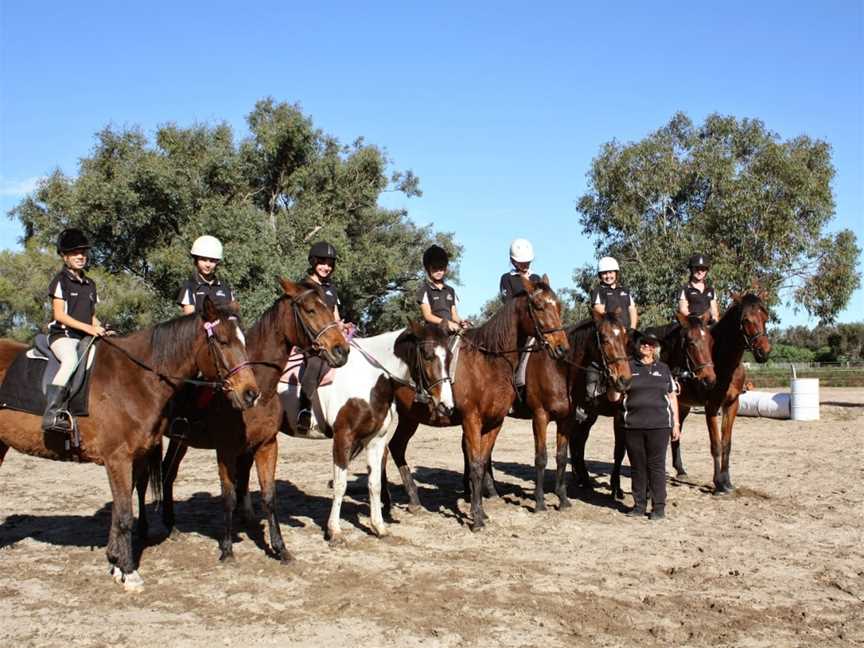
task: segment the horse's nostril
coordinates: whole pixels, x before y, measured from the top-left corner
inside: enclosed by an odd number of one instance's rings
[[[244,398],[247,405],[253,406],[259,395],[259,392],[255,390],[251,389],[247,389],[244,394]]]

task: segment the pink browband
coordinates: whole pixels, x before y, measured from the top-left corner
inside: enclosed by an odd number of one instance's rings
[[[203,324],[205,329],[207,333],[207,337],[210,338],[214,335],[213,330],[216,326],[220,324],[220,320],[216,320],[213,322],[206,322],[206,320]]]

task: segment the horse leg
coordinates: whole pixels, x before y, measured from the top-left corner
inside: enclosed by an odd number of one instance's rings
[[[163,484],[163,495],[162,512],[163,524],[171,536],[176,536],[173,491],[173,484],[177,476],[180,464],[188,450],[188,446],[178,440],[171,438],[162,464]]]
[[[146,510],[146,493],[149,483],[149,475],[145,459],[144,461],[136,461],[133,467],[133,473],[135,476],[135,490],[137,491],[138,503],[138,522],[136,530],[136,538],[142,545],[146,543],[149,532],[148,520]]]
[[[255,459],[252,453],[245,453],[238,456],[237,475],[237,482],[236,486],[239,509],[238,513],[240,518],[244,520],[247,524],[254,524],[256,517],[252,503],[249,485],[251,470],[253,463]]]
[[[400,417],[396,430],[388,445],[389,450],[398,469],[409,500],[408,509],[410,513],[416,513],[422,510],[417,487],[406,459],[406,452],[408,443],[415,433],[419,424],[419,422]]]
[[[381,487],[382,507],[383,515],[388,519],[392,520],[392,499],[389,487],[386,468],[389,455],[389,448],[385,446],[381,463]]]
[[[373,530],[378,537],[383,537],[390,534],[382,516],[381,489],[381,467],[388,442],[393,433],[385,430],[385,433],[376,435],[368,444],[366,449],[368,474],[367,480],[370,506],[370,522]]]
[[[620,485],[621,468],[626,452],[625,434],[622,421],[617,415],[613,420],[614,447],[613,452],[613,466],[612,473],[610,477],[610,487],[614,499],[624,500],[624,492]]]
[[[730,492],[734,490],[730,476],[730,462],[732,430],[739,406],[737,399],[724,408],[722,419],[721,462],[720,484],[723,492]]]
[[[721,480],[722,466],[722,444],[720,424],[720,415],[716,409],[708,409],[706,406],[706,421],[709,433],[710,449],[714,466],[714,470],[713,481],[715,489],[715,495],[725,494]]]
[[[482,490],[486,461],[483,450],[483,441],[481,433],[481,421],[473,411],[470,416],[466,414],[463,419],[463,451],[470,481],[470,495],[472,523],[471,530],[477,532],[485,526],[485,515],[482,502]]]
[[[220,549],[220,562],[234,561],[233,544],[233,518],[237,503],[237,496],[236,487],[238,458],[235,454],[217,449],[217,458],[223,503],[223,510],[224,522],[223,535],[219,543]]]
[[[490,499],[499,497],[500,496],[495,485],[493,469],[491,457],[491,450],[484,470],[483,483],[483,496]]]
[[[260,488],[264,513],[268,524],[271,549],[281,563],[286,564],[294,560],[284,542],[277,516],[276,505],[275,473],[278,456],[278,444],[275,437],[260,445],[254,455],[254,460]]]
[[[105,465],[113,498],[110,530],[106,553],[108,560],[112,567],[111,573],[117,583],[122,583],[127,589],[143,586],[143,580],[135,569],[132,541],[133,522],[132,499],[133,475],[132,464],[128,458],[107,460]]]
[[[687,476],[686,468],[685,468],[681,454],[680,439],[679,440],[671,442],[672,461],[678,477],[683,477]],[[683,429],[684,421],[688,414],[689,414],[690,408],[679,403],[679,423],[680,429],[683,434]]]
[[[333,498],[330,514],[327,525],[327,536],[331,544],[335,545],[344,542],[341,527],[341,505],[347,489],[348,468],[353,440],[353,434],[346,422],[339,417],[335,423],[333,441]]]
[[[539,408],[533,412],[532,425],[535,450],[535,469],[536,473],[535,482],[535,512],[546,511],[544,492],[544,480],[547,461],[546,437],[548,422],[548,416],[543,408]]]
[[[5,457],[7,453],[8,452],[9,446],[1,441],[0,442],[0,466],[2,466]]]
[[[566,472],[569,442],[572,434],[571,422],[568,420],[559,420],[556,424],[556,463],[555,492],[559,500],[559,510],[563,510],[571,507],[571,503],[567,494],[566,481]]]

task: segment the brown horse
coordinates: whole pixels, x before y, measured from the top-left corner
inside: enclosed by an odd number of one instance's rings
[[[414,403],[414,391],[404,386],[395,390],[399,423],[389,446],[412,504],[408,509],[416,511],[417,489],[405,458],[407,444],[421,422],[435,426],[449,426],[461,424],[463,429],[463,445],[469,467],[472,523],[472,531],[483,528],[486,517],[482,504],[482,491],[493,446],[516,395],[514,375],[520,352],[532,335],[538,341],[535,350],[544,350],[554,358],[563,358],[570,346],[560,322],[560,304],[545,275],[537,284],[524,280],[526,292],[507,303],[482,327],[464,332],[459,341],[453,387],[457,413],[450,415],[429,411],[427,407]],[[385,508],[389,508],[391,501],[387,486],[386,473],[382,473]]]
[[[544,479],[547,462],[546,438],[549,421],[556,421],[556,471],[555,490],[561,510],[570,507],[566,486],[567,453],[574,422],[573,417],[576,406],[583,400],[580,396],[585,393],[585,371],[591,364],[602,368],[609,389],[626,393],[632,378],[627,350],[628,340],[627,330],[616,313],[594,314],[592,318],[567,329],[570,351],[564,360],[554,360],[546,354],[531,354],[526,371],[525,403],[530,413],[534,438],[536,478],[535,487],[535,511],[545,511]]]
[[[714,342],[713,357],[717,379],[714,387],[708,388],[697,381],[684,381],[679,398],[679,418],[683,431],[683,423],[691,408],[696,405],[704,406],[714,467],[713,481],[716,494],[726,494],[734,489],[730,477],[730,459],[732,431],[739,405],[738,398],[744,390],[745,374],[741,361],[745,351],[751,351],[756,361],[762,363],[767,361],[772,348],[766,332],[766,323],[770,316],[764,304],[764,293],[756,294],[733,294],[733,303],[720,320],[711,329]],[[679,477],[686,474],[678,441],[672,443],[673,464]]]
[[[260,406],[241,413],[234,411],[224,399],[215,399],[206,410],[205,431],[188,436],[184,441],[172,438],[163,462],[164,484],[163,522],[169,530],[174,529],[173,485],[180,464],[189,447],[216,449],[224,512],[224,526],[220,546],[220,561],[233,560],[233,517],[239,496],[244,516],[249,521],[253,520],[248,488],[249,474],[254,461],[262,494],[262,501],[269,528],[271,551],[283,562],[291,561],[291,556],[284,543],[276,513],[275,486],[275,472],[278,453],[277,437],[282,422],[283,410],[277,394],[277,385],[293,345],[311,353],[321,353],[332,366],[341,366],[348,360],[349,347],[339,325],[333,318],[333,311],[325,304],[320,287],[312,284],[297,284],[281,279],[283,293],[247,333],[248,352],[262,395]]]
[[[41,416],[0,408],[0,464],[10,447],[29,455],[57,460],[77,460],[105,465],[113,497],[112,518],[106,553],[115,579],[130,588],[142,585],[143,581],[135,568],[131,534],[133,523],[131,492],[136,484],[142,501],[148,469],[158,473],[159,463],[151,460],[161,447],[159,422],[170,399],[185,383],[200,372],[206,380],[218,380],[227,395],[226,401],[238,410],[250,407],[259,397],[258,387],[248,361],[242,335],[232,312],[216,309],[208,297],[201,315],[186,315],[127,336],[99,340],[90,383],[90,416],[79,418],[81,447],[76,454],[53,447],[51,434],[45,435],[41,428]],[[28,347],[10,340],[0,340],[0,380],[4,377],[14,358]],[[142,506],[138,512],[142,522],[146,517]]]

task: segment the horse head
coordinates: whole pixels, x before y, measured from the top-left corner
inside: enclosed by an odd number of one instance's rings
[[[310,282],[299,284],[280,278],[280,283],[291,307],[291,311],[294,334],[293,338],[295,345],[310,353],[320,353],[332,367],[337,368],[342,366],[348,361],[349,345],[343,334],[340,322],[335,320],[333,310],[326,304],[321,287]],[[305,344],[296,343],[305,338]]]
[[[569,341],[561,323],[561,305],[556,295],[549,285],[549,278],[545,273],[540,282],[535,283],[524,277],[521,277],[527,296],[527,309],[521,315],[520,324],[527,335],[534,336],[545,347],[552,358],[557,360],[563,358],[569,349]]]
[[[236,306],[218,309],[209,297],[205,297],[201,316],[206,342],[199,346],[195,354],[195,361],[198,369],[206,381],[218,381],[222,383],[222,389],[232,406],[237,409],[246,409],[253,406],[261,395],[254,374],[249,365],[245,344],[245,339],[239,324]]]
[[[629,389],[632,379],[628,350],[629,342],[627,330],[620,318],[620,308],[613,311],[601,314],[592,311],[596,333],[595,337],[598,359],[606,374],[609,390],[617,392],[625,392]]]
[[[708,325],[711,313],[707,311],[700,316],[692,315],[688,316],[678,313],[676,316],[681,326],[680,332],[681,348],[683,352],[683,364],[705,389],[712,389],[715,385],[717,379],[713,362],[713,353],[714,341]]]
[[[449,347],[449,337],[443,325],[419,321],[411,321],[403,333],[399,336],[394,344],[394,353],[407,364],[410,369],[412,382],[416,385],[417,401],[425,401],[429,404],[430,413],[448,417],[454,412],[455,404],[449,370],[452,354]]]
[[[750,350],[758,363],[766,363],[771,351],[771,343],[766,332],[766,327],[769,316],[768,311],[763,302],[766,296],[763,290],[759,293],[733,294],[733,301],[740,310],[739,319],[739,329],[745,340],[746,348]]]

